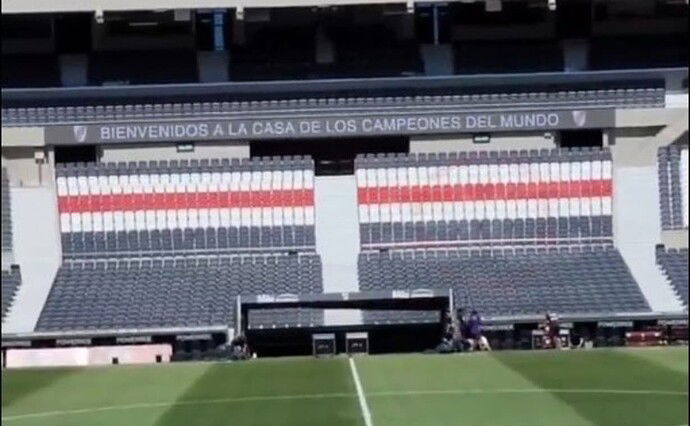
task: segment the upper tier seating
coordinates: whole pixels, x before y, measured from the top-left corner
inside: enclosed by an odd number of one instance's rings
[[[1,281],[2,291],[1,295],[2,303],[2,320],[4,320],[9,309],[21,284],[21,274],[18,266],[14,266],[8,271],[1,271],[2,280]]]
[[[96,52],[90,55],[88,69],[88,79],[90,84],[94,85],[117,84],[160,84],[193,83],[198,81],[197,60],[195,52],[191,50],[171,50],[169,51],[128,51]]]
[[[2,233],[1,237],[2,249],[3,252],[12,250],[12,231],[11,208],[11,204],[9,183],[7,171],[3,166],[2,170],[1,181],[1,203]]]
[[[533,72],[563,71],[564,66],[562,50],[557,40],[512,40],[508,41],[468,41],[454,44],[455,56],[455,74],[506,73]]]
[[[3,54],[1,59],[2,63],[2,88],[9,88],[50,87],[61,87],[60,71],[58,61],[56,55],[26,54],[13,54],[7,55]]]
[[[362,291],[405,289],[443,289],[453,287],[455,308],[476,309],[486,316],[518,316],[522,315],[541,316],[544,312],[571,313],[613,313],[650,311],[648,304],[618,251],[610,246],[586,246],[582,247],[535,248],[468,250],[459,249],[439,250],[401,250],[361,253],[359,260],[360,287]],[[400,314],[375,312],[365,315],[365,322],[387,322],[400,320]]]
[[[590,68],[595,70],[610,69],[649,68],[682,67],[688,67],[688,39],[687,34],[674,34],[670,35],[654,36],[649,35],[624,37],[591,38],[589,60]]]
[[[665,274],[667,276],[676,292],[687,308],[688,305],[688,289],[689,267],[689,256],[687,248],[681,249],[670,249],[666,250],[662,247],[658,247],[656,252],[657,262],[661,267]]]
[[[332,77],[339,78],[356,77],[388,77],[421,74],[425,70],[418,45],[413,41],[400,40],[394,32],[384,26],[364,26],[352,24],[329,27],[329,34],[336,46],[336,60],[337,68],[333,70]]]
[[[662,229],[669,230],[688,228],[688,145],[669,145],[658,149],[658,171],[659,177]]]
[[[63,251],[66,258],[110,256],[130,256],[163,254],[237,252],[313,250],[315,246],[313,184],[313,161],[300,157],[267,160],[193,160],[149,162],[68,164],[56,167],[56,173]]]
[[[245,46],[234,46],[230,66],[230,79],[246,81],[329,78],[367,78],[422,74],[424,67],[418,45],[413,41],[399,40],[395,33],[382,26],[362,26],[353,24],[330,26],[325,31],[333,43],[334,57],[332,63],[316,63],[316,28],[308,26],[301,28],[262,29],[255,34]]]
[[[577,150],[549,149],[538,151],[502,151],[437,154],[358,156],[356,163],[361,240],[363,248],[412,246],[485,245],[577,244],[610,241],[612,237],[612,172],[611,155],[608,150],[590,149]]]
[[[175,327],[226,326],[235,323],[236,295],[319,293],[323,291],[320,258],[317,254],[288,255],[282,254],[245,256],[196,256],[100,261],[70,261],[61,266],[37,325],[37,330],[88,330]],[[298,313],[290,316],[278,311],[274,317],[268,313],[253,319],[252,327],[270,327],[276,324],[285,325],[322,325],[322,313]]]
[[[233,46],[230,64],[230,76],[232,80],[248,81],[305,79],[310,77],[310,72],[316,71],[315,56],[314,28],[308,27],[292,27],[281,29],[263,28],[251,37],[246,44]]]

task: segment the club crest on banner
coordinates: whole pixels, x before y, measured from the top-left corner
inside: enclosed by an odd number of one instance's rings
[[[577,127],[582,127],[586,124],[587,116],[587,111],[577,110],[573,111],[572,112],[573,120]]]
[[[87,130],[88,130],[87,126],[78,125],[74,125],[76,126],[73,126],[73,133],[76,141],[81,143],[85,141],[87,136]]]

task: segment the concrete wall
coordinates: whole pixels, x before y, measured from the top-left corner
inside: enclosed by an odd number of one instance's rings
[[[674,312],[682,310],[682,306],[656,263],[655,252],[656,244],[663,243],[678,247],[681,235],[662,235],[659,205],[659,193],[657,163],[657,152],[659,147],[670,144],[680,137],[688,128],[687,109],[671,109],[662,110],[634,110],[617,112],[617,123],[620,127],[608,131],[614,162],[614,233],[615,243],[650,304],[653,310]]]
[[[1,131],[2,145],[3,149],[9,146],[44,146],[44,127],[2,127]]]
[[[316,245],[317,253],[322,257],[323,271],[323,287],[325,293],[355,292],[359,291],[357,263],[360,246],[359,233],[359,222],[357,202],[357,188],[355,178],[352,174],[347,176],[324,176],[316,177],[315,183],[316,237]],[[361,314],[359,310],[333,309],[325,311],[324,321],[326,326],[362,324]]]
[[[688,229],[684,229],[682,230],[673,230],[661,231],[661,243],[668,248],[677,248],[675,249],[684,248],[688,248],[689,243],[688,239],[689,235]]]
[[[56,196],[55,190],[51,187],[11,187],[12,200],[13,246],[16,262],[20,265],[22,276],[22,283],[2,327],[4,333],[23,333],[33,331],[50,290],[61,261],[60,235]]]
[[[610,145],[618,148],[614,148],[617,164],[632,167],[656,166],[656,157],[658,148],[672,143],[688,130],[688,108],[668,108],[663,110],[657,109],[619,110],[616,114],[616,120],[617,128],[608,131]]]
[[[49,155],[42,148],[22,147],[3,147],[2,152],[2,166],[8,170],[8,175],[11,186],[22,187],[32,187],[50,185],[52,182],[52,168],[48,163]],[[38,163],[34,157],[36,150],[43,151],[45,159],[43,164]]]

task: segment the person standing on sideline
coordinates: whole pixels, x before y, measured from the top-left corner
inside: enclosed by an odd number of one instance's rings
[[[469,337],[472,341],[473,346],[480,350],[490,351],[491,349],[488,340],[484,335],[483,337],[482,321],[481,317],[477,311],[473,310],[470,316],[468,323]]]

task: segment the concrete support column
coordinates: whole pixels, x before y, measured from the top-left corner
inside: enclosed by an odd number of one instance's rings
[[[226,51],[201,51],[197,53],[197,58],[199,77],[199,82],[203,83],[216,82],[225,82],[229,80],[229,62],[230,52]]]
[[[319,26],[316,33],[315,37],[316,53],[315,62],[321,64],[325,64],[334,63],[336,59],[336,55],[335,46],[333,42],[324,30],[322,26]]]
[[[86,86],[88,83],[88,57],[84,54],[65,54],[59,56],[59,62],[61,81],[62,86],[67,87],[73,87]]]
[[[589,41],[585,39],[567,39],[562,42],[561,46],[563,51],[564,65],[566,71],[581,71],[589,69]]]

